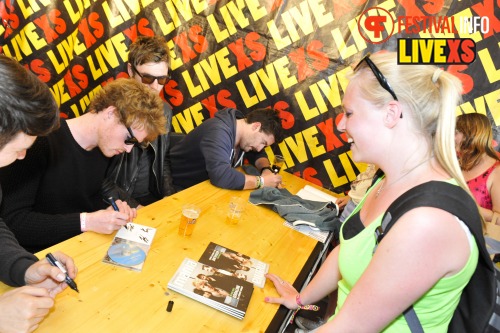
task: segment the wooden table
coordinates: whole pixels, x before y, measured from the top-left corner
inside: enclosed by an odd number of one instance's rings
[[[102,262],[114,236],[86,232],[38,253],[41,259],[47,252],[59,250],[73,257],[80,271],[76,279],[80,294],[68,288],[56,297],[56,305],[41,324],[37,332],[251,332],[277,332],[288,311],[283,307],[263,302],[265,295],[278,295],[271,282],[267,281],[264,289],[255,287],[245,319],[239,320],[201,303],[167,289],[167,284],[185,257],[197,260],[211,241],[243,253],[270,264],[270,272],[278,274],[285,280],[292,282],[300,289],[324,245],[283,225],[283,219],[268,208],[248,203],[244,216],[238,225],[226,225],[225,217],[230,196],[240,196],[248,200],[251,191],[231,191],[214,187],[207,181],[141,209],[135,222],[158,229],[142,271],[136,272]],[[177,234],[182,204],[196,203],[202,210],[193,235],[187,239]],[[288,191],[296,193],[309,182],[285,172],[282,172]],[[173,312],[165,312],[169,300],[174,300]],[[11,288],[0,283],[0,294]]]

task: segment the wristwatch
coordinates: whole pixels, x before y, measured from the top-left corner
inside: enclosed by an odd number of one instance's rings
[[[265,166],[267,167],[263,167],[260,172],[262,176],[263,171],[267,169],[268,170],[269,170],[274,173],[273,169],[269,166]]]

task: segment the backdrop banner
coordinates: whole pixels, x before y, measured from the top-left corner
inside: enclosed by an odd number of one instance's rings
[[[434,63],[459,77],[464,86],[464,101],[456,113],[477,112],[487,114],[491,121],[497,142],[500,117],[500,61],[499,52],[500,12],[498,0],[468,1],[439,0],[432,2],[412,0],[386,1],[296,0],[219,0],[106,0],[1,0],[0,51],[17,59],[49,86],[61,108],[62,117],[73,118],[85,112],[94,94],[106,83],[121,77],[127,77],[126,66],[128,47],[139,35],[162,35],[169,49],[172,79],[165,86],[161,96],[174,108],[173,131],[187,133],[224,107],[234,107],[246,112],[255,108],[272,107],[280,113],[286,133],[284,141],[266,149],[269,155],[280,154],[285,157],[286,170],[338,193],[349,190],[349,184],[366,165],[353,163],[346,138],[336,127],[342,113],[341,100],[347,84],[346,75],[364,54],[381,50],[398,51],[401,63]]]

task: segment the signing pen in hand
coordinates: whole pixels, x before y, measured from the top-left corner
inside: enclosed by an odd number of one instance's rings
[[[108,200],[115,211],[119,211],[119,209],[113,197],[108,197]]]
[[[108,199],[111,205],[115,211],[119,211],[119,210],[118,206],[117,206],[115,201],[113,197],[109,197]]]
[[[73,279],[70,278],[64,266],[50,253],[49,252],[46,256],[46,257],[48,261],[51,265],[59,268],[65,275],[66,276],[65,281],[69,286],[69,287],[77,292],[79,292],[79,291],[76,284]]]

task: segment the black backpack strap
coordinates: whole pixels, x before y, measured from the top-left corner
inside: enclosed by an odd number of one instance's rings
[[[438,208],[447,211],[456,216],[467,225],[469,229],[475,238],[480,252],[480,256],[489,260],[489,256],[485,246],[479,245],[484,243],[481,221],[477,206],[473,198],[459,186],[440,181],[431,181],[412,188],[396,199],[389,207],[383,217],[381,226],[376,229],[377,245],[399,218],[407,212],[415,208],[422,207],[429,207]],[[412,306],[411,306],[403,313],[412,333],[422,333],[423,329],[419,320]]]
[[[431,181],[417,186],[409,190],[395,200],[389,207],[383,217],[383,224],[377,230],[382,234],[378,236],[379,242],[399,218],[407,212],[415,208],[422,207],[429,207],[438,208],[447,211],[456,216],[466,224],[473,235],[477,238],[483,239],[482,225],[477,221],[480,220],[477,205],[472,197],[460,187],[445,182],[437,181]]]

